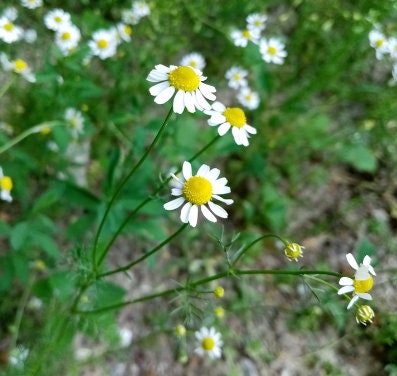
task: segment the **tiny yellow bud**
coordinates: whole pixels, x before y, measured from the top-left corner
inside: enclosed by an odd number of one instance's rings
[[[373,319],[375,315],[373,310],[370,306],[366,305],[362,305],[357,309],[356,314],[356,322],[359,323],[360,323],[366,326],[368,322],[371,323],[372,323],[372,319]]]
[[[176,326],[175,331],[175,332],[178,337],[182,337],[186,335],[186,329],[184,325],[180,324]]]
[[[47,126],[43,126],[40,130],[40,133],[43,135],[49,135],[47,134],[51,133],[51,128]]]
[[[221,307],[217,307],[214,309],[214,313],[216,317],[220,318],[220,319],[224,317],[225,313],[225,310]]]
[[[224,295],[224,291],[223,287],[219,286],[217,286],[214,291],[213,294],[214,292],[215,297],[219,299],[223,297]]]
[[[42,271],[46,269],[46,263],[45,265],[44,261],[40,260],[36,260],[33,265],[36,270]]]
[[[304,249],[305,248],[296,243],[288,243],[284,251],[285,255],[290,261],[293,260],[297,261],[298,257],[303,257],[303,253],[302,249]]]

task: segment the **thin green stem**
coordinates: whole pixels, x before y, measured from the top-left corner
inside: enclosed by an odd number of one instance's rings
[[[106,254],[117,238],[124,228],[129,222],[139,211],[142,208],[156,197],[156,196],[163,188],[173,177],[169,177],[164,181],[163,181],[155,191],[138,205],[123,221],[119,227],[114,233],[108,244],[106,246],[102,254]],[[218,135],[213,139],[192,157],[189,160],[190,163],[203,153],[220,139],[221,136]],[[178,174],[183,168],[179,168],[174,174]],[[99,264],[102,262],[104,255],[100,260]],[[96,248],[94,245],[94,249]]]
[[[246,252],[253,246],[258,242],[264,239],[269,238],[275,238],[280,240],[285,244],[286,244],[286,240],[277,235],[273,234],[266,234],[256,239],[244,247],[241,251],[237,252],[231,265],[231,268],[234,268],[237,263]]]
[[[340,278],[342,274],[335,272],[320,270],[282,270],[278,269],[272,270],[238,270],[227,270],[188,284],[187,285],[165,290],[139,298],[90,311],[84,311],[78,310],[73,313],[82,314],[96,314],[121,308],[131,304],[139,303],[151,300],[156,298],[163,297],[185,290],[193,290],[197,287],[219,279],[231,276],[254,275],[289,275],[304,276],[323,275],[327,275]]]
[[[3,96],[12,85],[16,79],[16,75],[13,74],[10,78],[4,85],[0,90],[0,99]]]
[[[53,121],[49,122],[45,122],[41,124],[32,127],[26,130],[2,146],[0,148],[0,154],[6,151],[30,135],[33,134],[37,133],[41,131],[46,128],[53,128],[57,126],[65,125],[66,123],[65,122],[57,121]]]
[[[124,266],[101,274],[96,277],[100,278],[104,277],[121,272],[125,271],[129,269],[135,265],[141,262],[155,253],[177,236],[189,225],[187,224],[183,224],[178,230],[158,245],[151,250],[145,253],[144,255],[128,264]]]
[[[159,140],[170,118],[173,113],[173,109],[171,107],[164,121],[156,135],[154,139],[140,159],[131,170],[125,177],[118,186],[116,190],[110,200],[107,206],[104,214],[102,218],[95,236],[93,248],[93,266],[96,270],[100,265],[105,257],[110,247],[108,245],[102,253],[97,263],[96,258],[99,238],[110,210],[116,199],[127,182],[136,172],[146,159],[152,150]],[[116,237],[121,231],[121,230],[116,232]]]

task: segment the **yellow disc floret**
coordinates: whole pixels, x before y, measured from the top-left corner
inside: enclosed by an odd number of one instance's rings
[[[242,109],[235,107],[237,108],[226,108],[226,110],[222,113],[225,117],[227,122],[228,122],[233,126],[240,128],[246,125],[246,117],[244,112]]]
[[[251,35],[252,34],[248,31],[250,30],[244,30],[242,33],[243,37],[247,39],[250,39]]]
[[[14,62],[14,67],[15,71],[19,72],[25,70],[28,66],[26,62],[24,60],[20,59],[16,59]]]
[[[291,260],[296,260],[297,262],[297,258],[302,256],[302,248],[299,244],[295,243],[288,243],[288,244],[285,249],[284,252],[287,258]]]
[[[353,284],[355,293],[365,293],[371,290],[374,282],[372,277],[370,275],[368,278],[363,280],[359,280],[355,279]]]
[[[271,46],[269,46],[268,49],[268,53],[272,55],[275,55],[277,53],[277,49],[275,47]]]
[[[383,39],[379,39],[375,42],[376,46],[377,47],[381,47],[383,45],[384,41]]]
[[[63,32],[61,36],[61,39],[67,41],[65,40],[69,40],[71,37],[71,33],[67,32]]]
[[[211,351],[215,346],[215,341],[210,337],[205,337],[202,341],[202,343],[201,344],[203,349],[207,351]]]
[[[199,86],[200,82],[200,78],[192,68],[187,66],[181,66],[169,72],[169,81],[172,86],[179,90],[183,90],[187,92],[195,91]]]
[[[11,190],[13,186],[12,180],[11,178],[7,176],[4,176],[0,178],[0,188],[3,190],[7,191],[11,191]]]
[[[98,48],[103,49],[105,49],[108,45],[108,41],[104,39],[101,39],[97,41],[97,44]]]
[[[182,191],[183,191],[183,195],[187,201],[195,205],[201,205],[205,204],[211,200],[213,187],[212,185],[206,178],[198,176],[193,176],[185,182]]]
[[[9,32],[11,32],[13,30],[14,26],[11,22],[7,22],[9,23],[4,24],[4,29]]]

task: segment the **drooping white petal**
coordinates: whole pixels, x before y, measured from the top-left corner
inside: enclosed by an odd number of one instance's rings
[[[212,197],[228,205],[229,205],[233,204],[234,200],[232,199],[227,199],[223,198],[220,196],[214,194]]]
[[[338,290],[338,295],[340,295],[348,293],[354,291],[354,287],[352,286],[345,286],[343,287]]]
[[[353,285],[354,281],[351,278],[347,277],[342,277],[341,279],[340,277],[339,284],[343,286]]]
[[[182,172],[185,179],[186,180],[190,179],[192,176],[192,167],[190,163],[191,162],[185,161],[183,164]]]
[[[349,264],[353,269],[357,270],[359,267],[356,260],[352,254],[353,253],[350,253],[346,255],[346,258]]]
[[[166,81],[162,82],[161,82],[153,86],[149,89],[150,94],[153,96],[155,96],[159,95],[162,91],[166,89],[170,86],[168,82]]]
[[[193,113],[195,112],[195,108],[194,99],[192,95],[193,94],[189,92],[185,92],[184,95],[184,104],[189,113]]]
[[[227,132],[231,127],[230,123],[228,122],[226,122],[222,124],[218,127],[218,134],[221,136],[225,135]]]
[[[253,134],[257,134],[257,130],[253,127],[247,124],[244,127],[245,130],[249,133]]]
[[[178,208],[183,204],[185,200],[183,197],[179,197],[179,198],[173,200],[163,205],[164,209],[167,210],[174,210]]]
[[[197,89],[195,93],[196,95],[196,100],[199,106],[203,108],[202,109],[206,110],[210,110],[211,108],[210,104],[209,104],[203,96],[201,92],[198,90]]]
[[[355,303],[359,298],[356,294],[350,301],[347,307],[347,309],[350,309]]]
[[[205,205],[201,205],[201,211],[205,218],[212,222],[217,222],[217,220],[216,218]]]
[[[217,91],[216,90],[213,86],[205,84],[206,83],[201,82],[199,85],[199,90],[202,94],[203,96],[209,100],[213,101],[217,98],[216,97],[213,93]],[[210,109],[209,107],[208,109]]]
[[[185,107],[184,98],[184,91],[182,90],[178,90],[174,98],[173,105],[173,111],[176,113],[181,114],[183,111]]]
[[[189,202],[186,202],[186,203],[182,208],[180,215],[180,218],[183,223],[188,223],[189,217],[189,213],[192,206],[193,205]]]
[[[175,89],[173,86],[169,86],[168,88],[164,90],[158,95],[154,98],[155,103],[159,104],[163,104],[167,102],[173,95],[175,91]]]
[[[189,212],[188,221],[191,226],[194,227],[197,225],[198,215],[198,206],[193,204]]]
[[[219,217],[223,218],[227,218],[228,216],[228,214],[223,208],[216,204],[211,201],[208,202],[209,207],[212,211],[213,213]]]
[[[215,126],[224,123],[226,120],[225,116],[216,112],[211,114],[211,118],[207,121],[210,126]]]
[[[232,127],[232,134],[237,145],[242,145],[242,141],[240,135],[239,129],[236,127]]]

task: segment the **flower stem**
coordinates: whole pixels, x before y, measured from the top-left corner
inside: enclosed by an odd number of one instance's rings
[[[172,107],[168,113],[164,121],[156,135],[154,139],[140,159],[131,170],[125,177],[118,186],[115,192],[111,198],[107,206],[104,214],[102,218],[95,236],[93,248],[93,260],[92,260],[94,269],[96,270],[100,265],[105,257],[113,241],[104,249],[97,263],[96,257],[99,239],[101,233],[108,215],[113,204],[123,188],[127,182],[136,172],[146,159],[152,150],[159,140],[173,112]],[[120,229],[116,232],[116,238],[122,230]]]
[[[178,235],[188,226],[187,224],[183,224],[178,230],[158,245],[148,252],[147,251],[144,255],[130,263],[124,266],[101,274],[96,277],[100,278],[114,274],[125,271],[129,269],[135,265],[141,262],[155,253],[168,243],[174,238]]]
[[[17,76],[13,75],[11,77],[4,85],[0,90],[0,99],[3,96],[12,85],[16,79],[16,77]]]
[[[6,151],[30,135],[33,134],[40,132],[43,128],[52,128],[56,126],[65,125],[65,123],[60,121],[53,121],[49,122],[45,122],[41,124],[32,127],[26,130],[2,146],[0,148],[0,154]]]
[[[115,304],[113,305],[89,311],[74,311],[74,313],[83,314],[96,314],[121,308],[128,305],[148,301],[156,298],[163,297],[185,290],[192,290],[201,285],[223,278],[231,276],[250,275],[289,275],[304,276],[323,275],[327,275],[340,278],[342,276],[340,273],[321,270],[284,270],[280,269],[270,270],[263,269],[255,270],[242,270],[238,269],[234,270],[230,269],[199,280],[195,282],[189,283],[187,285],[161,291],[160,292],[148,295],[132,300]]]

